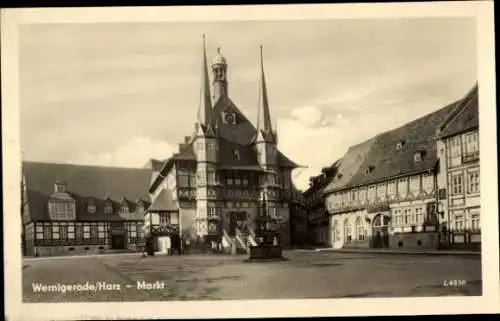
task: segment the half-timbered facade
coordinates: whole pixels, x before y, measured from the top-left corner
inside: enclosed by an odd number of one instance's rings
[[[398,128],[381,134],[361,144],[350,148],[344,157],[339,161],[338,170],[334,179],[325,190],[325,202],[327,210],[331,215],[329,233],[330,245],[336,248],[348,247],[403,248],[437,248],[440,243],[440,228],[445,216],[438,214],[437,204],[438,196],[438,186],[437,177],[439,170],[439,158],[436,145],[436,129],[449,119],[450,115],[459,109],[463,100],[459,101]]]
[[[478,247],[481,241],[480,205],[479,126],[478,93],[477,84],[461,101],[459,106],[437,130],[437,147],[440,157],[440,171],[437,178],[440,189],[439,198],[439,210],[444,216],[443,227],[451,233],[449,243],[458,247]]]
[[[219,50],[211,62],[212,80],[211,87],[205,46],[203,42],[202,84],[198,114],[192,133],[179,146],[178,152],[164,162],[160,168],[154,171],[149,190],[153,204],[160,204],[148,211],[152,215],[145,215],[146,234],[151,225],[151,231],[157,227],[159,213],[170,213],[178,216],[178,227],[174,228],[172,223],[171,231],[179,230],[179,235],[173,236],[181,239],[182,248],[189,249],[195,246],[206,247],[223,251],[246,250],[249,244],[255,244],[254,232],[255,218],[264,205],[272,219],[272,225],[284,246],[290,243],[290,210],[293,198],[292,191],[291,171],[298,166],[282,154],[277,148],[278,139],[276,131],[271,124],[271,118],[263,65],[261,58],[259,97],[256,103],[258,110],[258,119],[255,126],[248,120],[228,95],[228,63]],[[152,233],[153,243],[158,243],[159,234]]]
[[[144,169],[119,168],[32,162],[22,162],[22,218],[26,255],[54,255],[91,252],[100,252],[112,250],[134,250],[144,242],[143,231],[143,214],[150,205],[147,189],[152,170]]]

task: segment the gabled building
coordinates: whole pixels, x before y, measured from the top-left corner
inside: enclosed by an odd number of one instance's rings
[[[147,190],[151,175],[151,169],[120,168],[33,162],[22,162],[22,218],[25,255],[57,255],[75,253],[98,252],[113,250],[135,249],[143,244],[143,219],[146,209],[150,207],[149,197]]]
[[[269,228],[275,230],[282,244],[287,245],[290,241],[290,207],[292,200],[292,189],[291,172],[298,166],[277,149],[278,139],[276,131],[273,127],[261,49],[260,81],[258,98],[254,108],[258,109],[258,118],[254,126],[230,97],[228,87],[228,63],[218,50],[210,65],[212,77],[211,85],[204,39],[203,42],[200,104],[191,134],[179,146],[178,152],[164,162],[160,169],[154,171],[149,190],[153,205],[145,217],[145,233],[155,247],[170,239],[179,239],[182,247],[188,249],[207,247],[223,251],[245,251],[248,245],[254,243],[255,217],[263,207],[273,219]]]
[[[440,160],[440,169],[437,179],[439,189],[439,210],[443,217],[443,227],[452,232],[449,243],[453,245],[468,247],[479,247],[481,234],[480,213],[480,198],[479,119],[478,96],[478,84],[461,100],[458,106],[440,126],[437,130],[437,148]]]
[[[444,220],[444,215],[437,215],[438,186],[437,176],[440,172],[438,151],[436,141],[436,129],[440,126],[448,127],[451,120],[450,115],[458,114],[463,105],[463,99],[447,106],[398,128],[378,135],[369,140],[350,148],[341,160],[335,177],[324,190],[326,209],[330,213],[329,228],[329,245],[335,248],[349,247],[400,248],[437,248],[440,242],[440,228]]]

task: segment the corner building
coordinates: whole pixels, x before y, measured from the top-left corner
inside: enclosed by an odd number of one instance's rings
[[[211,64],[212,79],[211,84],[204,40],[203,44],[200,104],[192,133],[179,146],[179,151],[154,170],[149,190],[152,203],[144,218],[144,229],[146,236],[155,247],[161,247],[162,242],[167,239],[176,240],[174,246],[185,251],[205,250],[209,249],[234,253],[240,251],[247,252],[249,244],[255,244],[255,216],[264,211],[273,219],[268,223],[270,229],[276,231],[281,244],[285,246],[290,243],[290,212],[293,199],[292,170],[298,166],[277,149],[278,139],[276,131],[272,126],[261,48],[260,82],[258,100],[255,107],[259,109],[256,127],[251,123],[229,96],[228,83],[228,63],[218,50]]]
[[[460,115],[464,115],[463,108],[471,98],[470,94],[458,101],[396,129],[378,135],[360,144],[350,147],[347,152],[337,163],[337,171],[333,180],[324,190],[325,204],[330,216],[329,225],[329,244],[335,248],[351,247],[356,248],[439,248],[443,241],[442,228],[446,225],[447,209],[440,209],[438,190],[442,183],[443,189],[449,191],[450,178],[457,172],[464,176],[465,170],[474,173],[474,165],[457,166],[450,168],[447,164],[453,161],[444,157],[444,150],[436,140],[436,129],[442,127],[441,139],[448,139],[446,134],[450,127],[457,127],[456,135],[474,135],[474,126],[468,126],[464,134],[462,122],[452,125]],[[464,202],[464,189],[452,189],[453,194],[451,203],[455,197],[462,199],[463,203],[456,203],[457,213],[468,211],[472,221],[475,208],[472,193],[469,205]],[[474,147],[470,147],[469,159],[477,154]],[[472,116],[477,110],[466,112],[465,118]],[[471,183],[476,178],[471,176]],[[465,217],[458,214],[454,217]],[[448,199],[447,206],[451,204]]]
[[[439,198],[438,209],[442,216],[443,230],[450,232],[447,242],[449,246],[466,249],[475,249],[480,248],[481,239],[480,196],[480,163],[478,89],[477,84],[466,96],[455,110],[437,130],[437,148],[440,158],[440,170],[437,176],[437,180],[439,188]]]

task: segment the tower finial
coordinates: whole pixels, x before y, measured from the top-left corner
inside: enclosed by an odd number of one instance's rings
[[[217,54],[220,54],[220,46],[218,46],[217,49]]]

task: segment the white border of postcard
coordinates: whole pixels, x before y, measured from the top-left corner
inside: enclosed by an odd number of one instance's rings
[[[315,316],[340,316],[494,313],[500,311],[499,244],[497,193],[496,119],[494,33],[493,2],[485,1],[364,4],[235,6],[187,7],[57,8],[51,9],[8,9],[1,11],[2,71],[2,124],[4,215],[4,236],[5,298],[7,319],[50,319],[54,320],[164,317],[169,318],[268,317]],[[33,23],[66,23],[196,21],[309,19],[342,19],[424,17],[447,17],[466,16],[475,17],[477,22],[478,69],[480,112],[481,174],[482,249],[483,291],[482,297],[460,297],[349,299],[262,300],[205,301],[110,303],[60,303],[34,304],[22,303],[20,233],[20,190],[19,185],[21,157],[19,136],[18,25]]]

